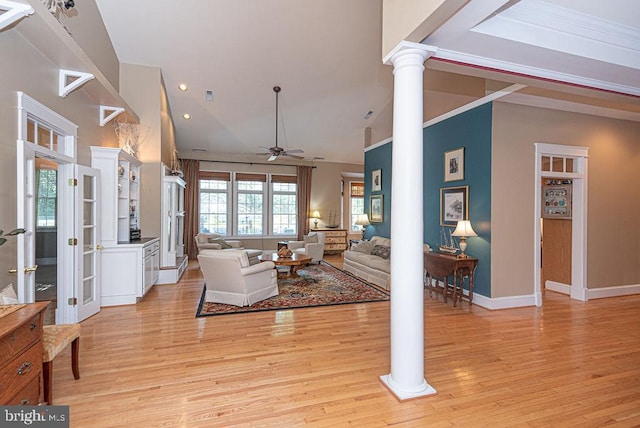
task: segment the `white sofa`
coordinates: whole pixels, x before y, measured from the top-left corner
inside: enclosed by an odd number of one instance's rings
[[[245,250],[202,250],[197,256],[200,268],[203,274],[206,286],[205,301],[228,304],[238,306],[249,306],[259,301],[278,295],[277,274],[274,263],[268,260],[251,266]]]
[[[377,255],[364,253],[350,248],[343,253],[344,259],[343,269],[348,272],[356,276],[381,287],[386,290],[390,290],[390,257],[385,259]],[[373,236],[370,241],[370,245],[372,249],[377,245],[391,247],[391,239],[377,236]]]
[[[379,286],[386,290],[390,290],[391,275],[390,266],[391,257],[384,258],[379,255],[353,250],[354,247],[344,252],[344,262],[343,269],[348,272],[364,280]],[[377,245],[387,247],[390,255],[391,243],[391,239],[378,236],[373,236],[367,245],[372,249]],[[432,251],[428,244],[424,244],[424,252]],[[386,255],[383,249],[379,254]]]
[[[231,246],[231,248],[240,249],[241,247],[241,242],[238,240],[229,240],[225,239],[222,235],[214,233],[200,233],[195,236],[196,245],[199,251],[206,249],[218,250],[223,249],[221,244],[217,243],[210,242],[210,240],[214,240],[221,239]]]
[[[312,232],[307,236],[311,237],[317,234],[317,242],[295,241],[289,241],[287,247],[292,251],[299,254],[303,254],[312,257],[312,263],[319,263],[323,258],[324,254],[324,250],[325,234],[321,232]]]

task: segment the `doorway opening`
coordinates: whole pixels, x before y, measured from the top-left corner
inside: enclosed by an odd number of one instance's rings
[[[536,171],[534,241],[534,293],[537,306],[542,306],[542,300],[544,287],[569,294],[572,299],[587,301],[587,258],[586,235],[587,213],[587,182],[588,148],[583,147],[536,143]],[[543,247],[545,251],[555,244],[559,248],[555,250],[564,257],[566,266],[558,268],[556,260],[544,260]],[[561,280],[557,281],[544,278],[548,273]],[[549,238],[555,234],[563,238],[554,242]],[[548,272],[556,268],[558,272]],[[546,244],[542,244],[545,236]],[[546,257],[554,257],[548,253]]]

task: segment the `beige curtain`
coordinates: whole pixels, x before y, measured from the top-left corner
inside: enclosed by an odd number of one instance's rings
[[[299,201],[298,202],[298,240],[302,240],[304,236],[309,233],[309,221],[310,199],[311,191],[312,173],[313,167],[309,166],[297,166],[297,185]]]
[[[184,233],[184,241],[186,253],[190,259],[196,259],[197,253],[197,249],[195,241],[195,235],[199,233],[199,185],[198,181],[199,165],[199,160],[186,159],[182,161],[183,177],[187,184],[185,191],[185,210]]]

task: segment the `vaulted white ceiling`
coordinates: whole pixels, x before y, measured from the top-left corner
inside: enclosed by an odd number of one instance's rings
[[[389,123],[393,93],[392,68],[381,64],[381,0],[252,0],[184,0],[179,2],[96,0],[120,62],[160,67],[163,74],[176,129],[176,137],[181,157],[219,159],[236,157],[266,161],[266,156],[254,156],[260,146],[272,146],[275,142],[275,97],[272,86],[281,85],[280,100],[279,145],[287,149],[302,148],[306,159],[323,158],[328,161],[362,163],[366,128]],[[511,101],[583,110],[637,121],[640,116],[640,2],[636,0],[519,0],[471,0],[443,25],[422,42],[438,47],[437,57],[427,61],[427,74],[433,70],[530,85],[529,90],[514,96]],[[446,86],[426,89],[430,98],[458,91],[450,79]],[[180,81],[190,85],[187,92],[178,91]],[[214,101],[206,101],[205,90],[212,90]],[[182,113],[190,113],[191,120],[183,120]],[[569,82],[572,86],[558,85],[555,81]],[[368,119],[363,118],[368,111],[373,112]],[[495,70],[508,70],[506,75]]]

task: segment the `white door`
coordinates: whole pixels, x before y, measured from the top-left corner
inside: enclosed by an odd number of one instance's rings
[[[23,141],[17,141],[17,158],[22,164],[17,170],[17,227],[26,229],[25,233],[17,236],[18,251],[16,268],[18,297],[21,302],[31,303],[35,301],[35,271],[38,267],[35,263],[35,212],[36,195],[35,180],[35,151],[32,145]]]
[[[77,165],[76,170],[77,185],[75,194],[77,219],[76,224],[77,249],[76,262],[75,296],[77,305],[77,323],[99,312],[101,304],[100,297],[101,293],[100,286],[100,253],[101,245],[99,229],[100,220],[99,191],[99,171],[95,169]]]

